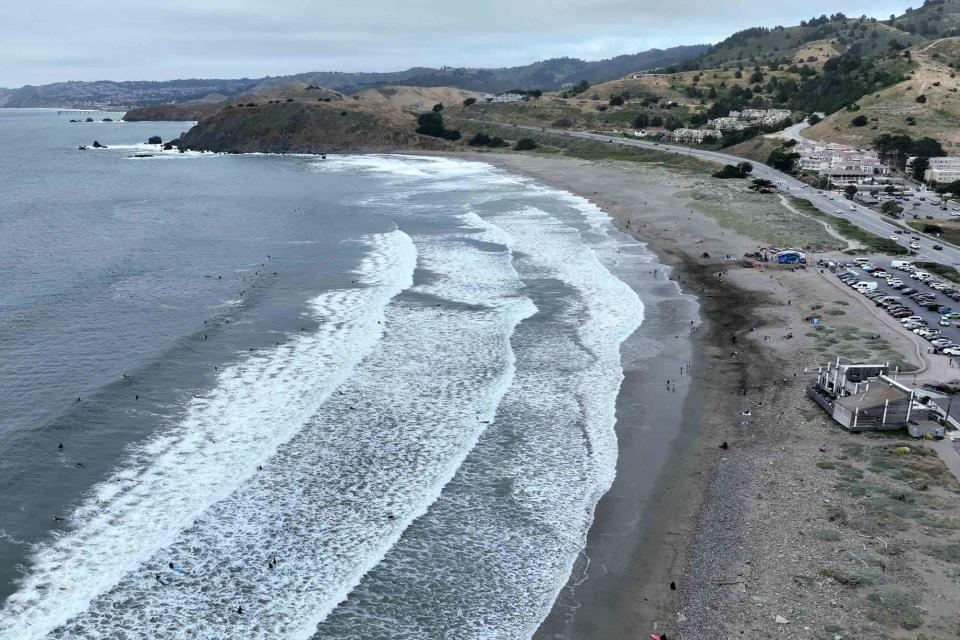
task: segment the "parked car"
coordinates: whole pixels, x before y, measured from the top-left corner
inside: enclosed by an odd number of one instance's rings
[[[948,307],[943,306],[939,306],[937,310],[938,314],[943,315],[947,314],[952,312],[952,309]]]
[[[932,244],[932,249],[937,250],[939,250],[938,251],[943,249],[943,246],[939,244],[934,244],[933,246]]]

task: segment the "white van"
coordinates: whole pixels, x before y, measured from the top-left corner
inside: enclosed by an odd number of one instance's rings
[[[878,289],[878,283],[865,281],[861,281],[852,286],[857,292],[864,293]]]
[[[891,262],[891,267],[895,269],[902,270],[906,270],[911,267],[912,267],[912,263],[908,261],[901,261],[895,260]]]

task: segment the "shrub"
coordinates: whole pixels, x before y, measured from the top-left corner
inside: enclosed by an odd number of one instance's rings
[[[470,146],[487,146],[491,140],[490,136],[482,132],[478,132],[474,137],[469,140],[467,144]]]
[[[537,143],[533,139],[529,138],[523,138],[518,141],[514,147],[514,150],[521,151],[533,150],[537,148]]]
[[[739,179],[747,177],[736,165],[728,164],[719,170],[714,172],[713,176],[720,179]]]
[[[476,103],[476,98],[468,98],[463,101],[463,106],[466,107]]]
[[[441,103],[437,103],[439,104],[435,104],[432,108],[433,113],[438,113],[444,110],[444,105]]]
[[[623,97],[621,95],[612,96],[609,100],[609,104],[612,106],[622,106],[625,102]]]
[[[921,94],[916,97],[915,100],[918,103],[923,104],[927,102],[927,98],[926,96]]]
[[[864,115],[859,115],[851,120],[851,125],[855,127],[862,127],[868,124],[868,118]]]
[[[820,116],[815,113],[810,115],[807,119],[808,124],[813,125],[815,125],[821,121],[822,119]]]
[[[782,171],[789,172],[793,170],[795,163],[800,157],[799,153],[785,151],[785,150],[778,148],[772,151],[769,156],[767,162],[771,166]]]
[[[896,624],[905,629],[910,630],[920,627],[923,623],[919,613],[920,596],[914,592],[905,590],[890,589],[885,591],[872,593],[867,598],[868,611],[867,616],[872,620],[889,625]]]

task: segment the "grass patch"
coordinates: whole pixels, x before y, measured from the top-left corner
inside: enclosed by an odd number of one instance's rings
[[[818,573],[824,577],[828,577],[833,579],[841,585],[854,588],[864,586],[871,586],[885,583],[886,579],[881,573],[870,571],[836,569],[823,569]]]
[[[832,308],[826,311],[827,315],[837,316],[846,315],[846,311],[842,309]]]
[[[706,180],[683,192],[691,200],[696,209],[714,219],[719,224],[762,243],[779,247],[792,247],[810,251],[841,249],[842,243],[828,233],[822,225],[806,216],[792,215],[784,209],[775,195],[750,193],[741,180]]]
[[[913,591],[898,589],[890,589],[869,594],[866,599],[868,618],[877,622],[891,626],[896,625],[908,631],[920,627],[923,623],[920,613],[919,605],[921,600],[919,595]]]
[[[807,200],[791,195],[790,200],[795,207],[811,215],[828,222],[844,237],[859,243],[871,250],[891,255],[907,255],[911,253],[909,249],[888,238],[885,238],[864,230],[844,219],[831,216],[824,213]]]
[[[942,229],[942,233],[937,235],[929,234],[943,241],[955,245],[960,245],[960,225],[949,220],[923,221],[911,220],[906,223],[913,229],[920,232],[924,232],[924,228],[932,224]]]
[[[924,553],[945,562],[956,564],[960,564],[960,543],[951,543],[947,544],[931,545],[923,549]]]
[[[691,156],[668,152],[569,137],[548,132],[515,127],[509,125],[480,123],[456,118],[448,118],[449,122],[461,130],[465,140],[480,131],[491,136],[498,136],[509,142],[514,142],[521,138],[531,138],[538,144],[537,153],[558,154],[588,160],[609,160],[655,164],[691,172],[709,173],[717,169],[718,165]]]

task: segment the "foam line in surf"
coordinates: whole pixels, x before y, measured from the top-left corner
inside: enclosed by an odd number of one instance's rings
[[[336,387],[345,381],[381,338],[385,307],[394,296],[411,286],[417,252],[410,237],[399,230],[367,238],[370,248],[357,270],[358,280],[366,287],[325,292],[310,301],[311,315],[321,323],[316,332],[295,335],[276,348],[261,351],[223,369],[212,392],[191,401],[182,421],[136,450],[128,463],[95,489],[70,517],[73,528],[60,537],[38,547],[31,557],[31,570],[0,612],[0,640],[29,640],[41,637],[69,618],[82,612],[95,597],[108,590],[160,549],[168,545],[214,503],[225,498],[258,471],[256,467],[294,436]]]
[[[398,297],[386,308],[384,338],[309,422],[239,489],[207,510],[189,529],[57,632],[60,636],[192,637],[309,638],[321,622],[398,541],[405,528],[429,509],[495,415],[496,408],[512,382],[515,362],[509,339],[517,324],[537,310],[524,295],[508,250],[490,251],[450,238],[417,240],[417,250],[431,281],[414,289],[419,296]],[[154,576],[171,556],[190,570],[177,578],[175,588],[157,588]],[[273,555],[280,559],[275,569],[265,566]],[[242,617],[233,613],[239,604],[245,609]]]
[[[583,547],[596,502],[612,481],[616,456],[614,404],[622,375],[618,345],[641,323],[643,308],[637,295],[608,271],[578,230],[533,207],[481,218],[471,211],[463,219],[482,232],[473,237],[505,243],[515,252],[514,267],[529,289],[541,282],[560,282],[548,289],[559,307],[547,325],[524,324],[516,331],[516,371],[511,387],[498,405],[496,422],[480,440],[432,508],[365,579],[347,600],[322,623],[316,637],[336,639],[443,637],[453,629],[457,638],[482,639],[532,637],[566,579],[579,550]],[[429,609],[430,617],[415,615]]]

